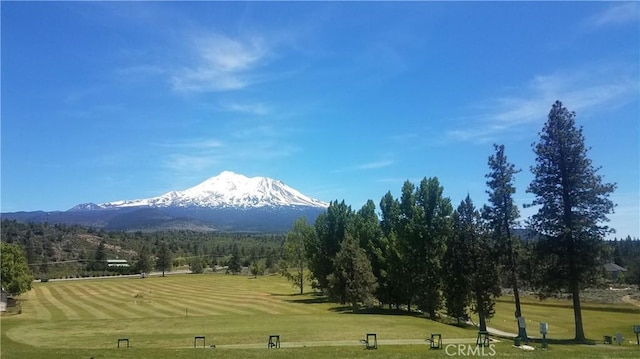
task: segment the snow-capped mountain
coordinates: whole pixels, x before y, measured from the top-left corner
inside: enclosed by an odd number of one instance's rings
[[[79,205],[82,210],[93,209],[105,209],[129,207],[197,207],[220,208],[232,207],[247,208],[276,207],[296,206],[326,208],[328,204],[303,194],[280,181],[265,177],[254,177],[250,178],[230,171],[224,171],[220,175],[212,177],[197,185],[182,191],[171,191],[160,196],[146,199],[127,200],[104,203],[96,205],[87,204]]]
[[[250,178],[226,171],[193,187],[180,191],[172,191],[157,197],[133,200],[125,200],[98,204],[91,202],[80,204],[66,211],[42,211],[7,213],[2,213],[2,217],[23,222],[41,222],[75,224],[118,231],[153,231],[176,230],[216,231],[275,232],[284,232],[290,230],[295,220],[303,216],[310,224],[327,208],[328,204],[305,195],[279,181],[263,177]]]

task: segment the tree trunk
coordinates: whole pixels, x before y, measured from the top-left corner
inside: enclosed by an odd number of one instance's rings
[[[303,289],[304,279],[303,274],[304,274],[303,272],[299,272],[300,278],[300,284],[299,282],[300,290],[300,294],[303,294]]]
[[[162,273],[162,277],[165,277],[165,272],[163,269]]]
[[[515,316],[518,328],[518,336],[522,339],[527,339],[527,334],[525,328],[521,328],[517,321],[519,317],[522,317],[521,305],[518,286],[517,263],[514,257],[514,253],[513,246],[510,228],[508,220],[505,222],[505,226],[506,234],[508,238],[508,242],[509,260],[511,268],[511,279],[513,288],[513,292],[515,303],[516,310],[515,311]]]
[[[575,330],[575,342],[582,343],[586,342],[583,327],[582,317],[581,310],[581,306],[579,294],[579,289],[576,284],[572,290],[573,308],[574,308]]]
[[[478,311],[479,319],[479,331],[486,331],[486,317],[483,311]]]

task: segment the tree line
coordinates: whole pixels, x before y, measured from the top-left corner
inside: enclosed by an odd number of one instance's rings
[[[283,273],[303,291],[305,267],[312,286],[325,293],[334,301],[350,305],[355,312],[359,307],[377,304],[410,311],[418,310],[435,321],[441,311],[454,318],[467,318],[469,313],[478,314],[480,330],[486,330],[486,320],[493,316],[495,301],[503,286],[510,288],[515,298],[515,318],[525,316],[520,305],[519,292],[524,284],[543,297],[559,291],[569,292],[573,301],[576,342],[585,341],[581,312],[580,291],[599,282],[603,277],[603,263],[609,257],[604,239],[613,230],[606,226],[607,215],[613,212],[614,204],[609,198],[617,185],[605,182],[587,155],[582,129],[575,125],[575,115],[558,101],[553,104],[537,142],[532,145],[537,160],[530,169],[535,177],[525,190],[535,197],[527,206],[534,206],[537,211],[527,222],[527,228],[535,235],[535,239],[526,241],[514,235],[513,228],[518,225],[519,211],[512,198],[515,192],[514,177],[519,171],[507,158],[504,145],[494,145],[495,153],[488,157],[486,181],[489,201],[479,209],[468,195],[455,208],[437,177],[426,177],[416,184],[406,180],[397,199],[389,191],[379,201],[379,217],[372,199],[356,212],[343,201],[332,201],[326,211],[311,225],[299,219],[285,238]],[[518,328],[518,336],[527,339],[525,328]]]

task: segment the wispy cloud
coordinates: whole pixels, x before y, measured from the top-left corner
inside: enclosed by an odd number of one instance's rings
[[[213,173],[222,169],[229,169],[234,168],[240,164],[245,164],[250,166],[254,164],[266,164],[272,161],[278,161],[295,155],[301,149],[295,141],[288,137],[286,130],[279,131],[275,125],[265,123],[257,126],[238,129],[227,133],[224,141],[217,138],[203,138],[183,139],[173,142],[155,144],[165,153],[163,167],[178,176],[199,174],[203,177],[209,176]]]
[[[208,170],[218,164],[220,160],[219,156],[208,154],[198,153],[200,154],[172,154],[165,158],[164,167],[174,172],[181,172],[194,173]]]
[[[609,25],[616,25],[640,21],[640,3],[636,2],[623,2],[625,3],[616,4],[611,6],[605,10],[598,13],[588,18],[587,23],[589,25],[593,25],[599,27]]]
[[[540,75],[535,77],[521,90],[519,95],[512,95],[499,97],[475,108],[464,120],[464,127],[450,130],[446,134],[446,140],[451,141],[468,141],[478,143],[483,143],[495,141],[496,137],[519,130],[532,123],[537,123],[546,118],[546,114],[554,101],[560,100],[572,110],[578,113],[605,105],[614,106],[626,103],[637,98],[639,85],[637,79],[638,75],[634,69],[630,71],[617,64],[605,66],[588,66],[571,71],[559,72],[549,75]]]
[[[268,58],[270,51],[264,40],[258,37],[235,39],[219,34],[211,34],[204,37],[200,37],[193,41],[193,49],[196,58],[189,64],[175,73],[171,80],[175,90],[182,91],[194,91],[199,92],[236,90],[244,88],[255,82],[257,78],[251,73],[257,68],[265,64]]]
[[[361,164],[354,167],[354,169],[358,170],[362,170],[377,169],[387,167],[393,164],[394,162],[390,160],[380,160],[382,161],[378,161]]]
[[[393,165],[394,161],[387,159],[352,165],[344,168],[333,170],[334,173],[338,173],[355,171],[372,170],[383,168]]]
[[[224,102],[220,104],[220,108],[224,111],[232,112],[236,112],[246,114],[262,116],[271,113],[272,109],[268,104],[262,102],[254,103],[246,103],[228,102]]]
[[[164,147],[177,148],[190,148],[203,149],[220,148],[224,146],[223,142],[219,140],[215,139],[194,139],[194,140],[178,142],[170,142],[158,144],[158,146]]]

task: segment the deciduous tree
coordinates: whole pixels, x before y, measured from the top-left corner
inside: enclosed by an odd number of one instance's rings
[[[306,248],[307,244],[315,242],[315,233],[314,228],[307,224],[306,219],[301,217],[297,219],[294,223],[292,230],[287,233],[283,246],[283,254],[280,271],[282,275],[292,282],[296,287],[300,289],[300,294],[304,293],[304,279],[308,261]]]
[[[17,244],[11,244],[0,242],[0,279],[1,285],[7,292],[18,295],[30,290],[33,278],[29,270],[24,252]]]
[[[442,307],[442,262],[447,240],[452,233],[451,220],[453,209],[449,198],[443,196],[443,188],[436,177],[423,179],[416,192],[417,218],[416,224],[417,234],[412,245],[414,251],[417,255],[418,265],[419,290],[417,300],[419,307],[429,315],[431,319],[436,320],[436,312]]]
[[[332,201],[326,211],[318,216],[315,222],[315,227],[316,235],[313,241],[307,245],[306,249],[309,262],[309,266],[312,276],[317,282],[317,286],[322,289],[327,289],[328,285],[328,276],[334,272],[334,259],[336,254],[340,248],[340,244],[343,240],[352,221],[353,213],[350,206],[346,206],[344,200],[340,202],[336,201]]]

